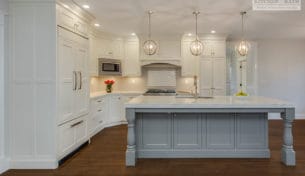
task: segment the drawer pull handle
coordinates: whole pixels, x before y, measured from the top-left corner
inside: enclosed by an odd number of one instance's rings
[[[98,112],[101,112],[103,110],[99,109]]]
[[[103,102],[100,100],[98,101],[96,102]]]
[[[79,125],[83,123],[83,120],[80,121],[75,123],[71,125],[71,129],[72,128]]]

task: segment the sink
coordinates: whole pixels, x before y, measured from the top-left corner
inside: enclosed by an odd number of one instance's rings
[[[195,98],[193,94],[187,93],[177,93],[176,96],[176,98]],[[210,97],[206,96],[200,96],[197,98],[209,99],[214,98],[212,97],[208,96]]]

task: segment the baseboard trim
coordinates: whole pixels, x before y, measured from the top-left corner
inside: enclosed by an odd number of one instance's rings
[[[58,161],[55,159],[11,159],[9,163],[10,163],[10,169],[56,169],[58,166]]]
[[[115,122],[109,123],[104,125],[104,128],[106,128],[119,125],[126,124],[127,124],[127,121],[117,121],[119,122]]]
[[[9,160],[6,158],[0,158],[0,174],[4,173],[5,172],[10,169],[9,164]]]

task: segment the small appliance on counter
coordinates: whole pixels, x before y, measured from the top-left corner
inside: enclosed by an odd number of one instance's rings
[[[106,75],[114,75],[118,76],[122,75],[121,61],[116,59],[99,58],[98,61],[98,70],[99,76]]]

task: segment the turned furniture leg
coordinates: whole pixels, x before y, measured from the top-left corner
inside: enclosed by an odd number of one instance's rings
[[[295,109],[293,108],[288,108],[284,111],[286,112],[281,113],[281,118],[283,119],[284,123],[283,146],[282,144],[282,161],[285,165],[290,166],[295,166],[296,164],[295,152],[293,148],[293,142],[292,127],[292,123],[294,119],[295,115]]]
[[[126,166],[135,166],[136,162],[136,147],[135,130],[135,110],[133,109],[126,109],[126,116],[128,123],[127,145],[126,156]]]

